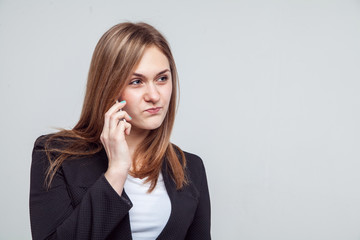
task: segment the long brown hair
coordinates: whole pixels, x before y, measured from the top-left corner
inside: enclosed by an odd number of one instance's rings
[[[94,51],[89,71],[85,97],[80,119],[74,128],[70,130],[62,130],[50,136],[46,141],[45,148],[50,164],[46,174],[47,184],[49,188],[56,172],[65,160],[75,157],[87,156],[97,153],[103,149],[100,138],[104,122],[104,114],[114,103],[118,99],[129,82],[129,78],[134,68],[141,58],[146,48],[152,46],[158,47],[167,58],[169,62],[172,79],[172,93],[168,110],[162,125],[158,128],[151,131],[135,151],[134,155],[132,176],[143,178],[147,177],[147,181],[151,183],[149,191],[154,190],[165,158],[171,175],[178,189],[182,188],[187,182],[185,174],[186,161],[183,151],[169,141],[175,118],[177,99],[178,84],[176,66],[168,43],[161,33],[149,24],[143,23],[133,23],[127,22],[113,26],[100,39]],[[134,163],[136,159],[141,159],[143,164],[137,170]],[[52,142],[60,142],[62,147],[58,147]]]

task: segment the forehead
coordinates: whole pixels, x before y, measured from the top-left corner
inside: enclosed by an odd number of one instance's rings
[[[151,47],[146,48],[139,62],[135,67],[133,72],[145,75],[151,75],[156,74],[166,69],[170,69],[169,63],[168,59],[158,47],[154,46],[149,46]]]

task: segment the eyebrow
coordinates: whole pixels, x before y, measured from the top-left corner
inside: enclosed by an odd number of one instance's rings
[[[134,76],[146,78],[143,74],[133,72],[135,73],[131,74]],[[167,72],[171,72],[170,71],[169,69],[166,69],[162,71],[157,74],[156,76],[158,76]]]

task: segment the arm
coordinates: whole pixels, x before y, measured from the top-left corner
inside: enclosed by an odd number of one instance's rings
[[[33,239],[105,239],[111,232],[125,217],[132,206],[132,204],[124,192],[121,197],[111,186],[103,175],[90,187],[84,195],[80,203],[75,208],[72,204],[71,199],[67,190],[67,184],[61,169],[56,174],[53,180],[51,188],[48,191],[44,186],[45,176],[45,172],[49,164],[43,146],[39,140],[35,144],[32,157],[30,192],[30,215],[32,235]]]
[[[129,232],[129,224],[125,225],[120,224],[132,206],[132,203],[123,191],[123,187],[131,164],[131,159],[125,136],[130,134],[131,125],[121,119],[132,120],[125,111],[119,111],[127,103],[123,102],[114,104],[105,115],[103,131],[100,137],[106,151],[109,160],[107,172],[99,178],[86,192],[83,196],[80,203],[75,208],[72,204],[67,187],[67,183],[61,168],[57,172],[48,191],[44,188],[45,178],[45,173],[49,164],[44,148],[43,139],[39,138],[36,142],[33,152],[33,159],[31,169],[30,204],[30,213],[32,234],[34,239],[105,239],[117,226],[124,228]],[[123,222],[128,222],[128,218]]]
[[[201,172],[202,172],[200,192],[199,202],[195,213],[193,221],[189,228],[186,236],[186,240],[210,240],[211,238],[210,230],[211,220],[211,212],[209,192],[208,187],[206,174],[204,166],[201,160]]]

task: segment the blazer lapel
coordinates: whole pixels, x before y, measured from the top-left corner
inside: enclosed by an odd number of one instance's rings
[[[165,239],[163,240],[176,239],[185,239],[187,231],[192,222],[199,200],[200,195],[198,190],[195,186],[191,181],[191,176],[188,176],[188,184],[181,189],[177,190],[176,185],[174,181],[171,176],[170,171],[167,164],[167,159],[165,158],[163,163],[162,170],[163,177],[166,189],[171,202],[171,213],[168,221],[163,230],[160,234],[157,239],[160,240]],[[184,174],[189,174],[188,169],[185,169],[186,173]]]
[[[167,191],[171,204],[171,212],[167,223],[157,239],[168,239],[168,236],[175,235],[176,227],[179,223],[177,221],[177,217],[176,217],[178,209],[177,210],[176,197],[175,199],[176,191],[176,186],[173,180],[169,174],[170,174],[168,169],[167,168],[167,160],[165,157],[162,167],[162,173],[164,181],[165,187]]]

